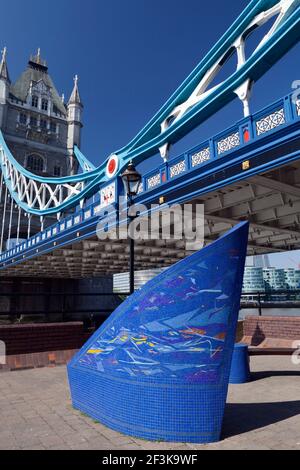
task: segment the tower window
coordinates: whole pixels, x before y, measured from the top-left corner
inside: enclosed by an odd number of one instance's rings
[[[26,125],[27,121],[27,117],[25,113],[21,113],[19,118],[19,122],[24,125]]]
[[[37,127],[37,118],[33,116],[31,116],[30,119],[30,125],[33,127]]]
[[[54,167],[53,173],[55,177],[56,175],[57,177],[61,176],[61,170],[60,166],[57,165],[55,166]]]
[[[38,96],[34,96],[36,95],[32,96],[32,107],[33,107],[37,108],[38,106]]]
[[[42,110],[47,111],[48,109],[48,100],[46,99],[42,99],[41,106]]]
[[[51,122],[50,127],[50,129],[52,133],[56,133],[56,123]]]
[[[40,127],[44,130],[48,129],[47,128],[47,121],[43,119],[40,121]]]
[[[38,155],[34,154],[32,154],[27,157],[27,169],[28,169],[35,172],[43,172],[44,166],[44,162],[42,157]]]

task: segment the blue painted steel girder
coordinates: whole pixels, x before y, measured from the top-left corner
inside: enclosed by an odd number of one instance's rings
[[[245,26],[250,23],[253,18],[265,8],[279,2],[261,2],[253,1],[209,53],[157,114],[133,140],[125,147],[115,153],[126,156],[126,160],[132,159],[137,163],[156,153],[159,147],[166,143],[174,143],[207,119],[231,101],[236,97],[235,90],[248,79],[256,82],[266,72],[292,47],[300,40],[300,1],[295,5],[293,10],[270,39],[263,45],[233,74],[227,79],[214,91],[184,114],[180,120],[172,125],[164,132],[160,133],[160,124],[172,111],[177,105],[183,102],[190,96],[196,85],[215,61],[223,55],[244,30]],[[249,13],[245,14],[249,8]]]
[[[186,203],[205,194],[225,187],[234,183],[288,164],[300,159],[300,112],[295,110],[290,122],[280,125],[257,138],[226,152],[223,157],[213,158],[204,164],[194,168],[190,167],[179,176],[173,179],[169,178],[165,183],[157,185],[154,189],[148,189],[146,185],[147,180],[154,172],[144,176],[144,192],[136,196],[136,203],[145,204],[148,208],[152,204],[158,204],[160,197],[163,196],[168,204]],[[98,210],[99,202],[86,207],[46,230],[44,234],[50,230],[50,237],[37,234],[28,241],[21,244],[22,250],[13,249],[0,256],[0,270],[6,268],[71,244],[95,236],[97,225],[101,214]],[[287,96],[248,119],[248,123],[269,115],[285,103],[290,103],[291,96]],[[115,229],[120,213],[118,205],[116,202],[110,228]],[[171,161],[169,165],[186,158],[186,153]],[[217,141],[231,131],[227,130],[220,135],[215,137]],[[243,170],[243,163],[246,159],[249,164],[247,170]],[[192,157],[199,149],[195,149],[187,153]],[[244,126],[247,120],[243,120],[240,125]],[[61,230],[61,223],[65,228]],[[199,148],[204,148],[202,143]]]

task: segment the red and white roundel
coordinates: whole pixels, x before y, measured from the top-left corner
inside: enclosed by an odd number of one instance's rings
[[[106,169],[106,173],[109,178],[112,178],[117,173],[119,164],[119,160],[117,155],[111,155],[107,163]]]

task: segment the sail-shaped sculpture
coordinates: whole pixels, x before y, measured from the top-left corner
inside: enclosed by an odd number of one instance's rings
[[[211,442],[219,440],[228,386],[231,361],[239,309],[248,234],[248,223],[242,223],[207,247],[170,267],[124,301],[75,356],[68,366],[68,370],[73,406],[117,431],[146,439],[193,442]]]

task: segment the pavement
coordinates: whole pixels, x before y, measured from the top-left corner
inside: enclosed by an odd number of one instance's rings
[[[152,442],[127,436],[114,431],[73,409],[70,401],[65,366],[0,373],[0,449],[24,449],[28,450],[49,449],[55,450],[72,449],[111,450],[187,450],[228,449],[293,449],[300,450],[300,365],[293,365],[290,357],[280,356],[251,357],[252,381],[246,384],[230,386],[223,427],[223,436],[220,442],[208,445]]]

